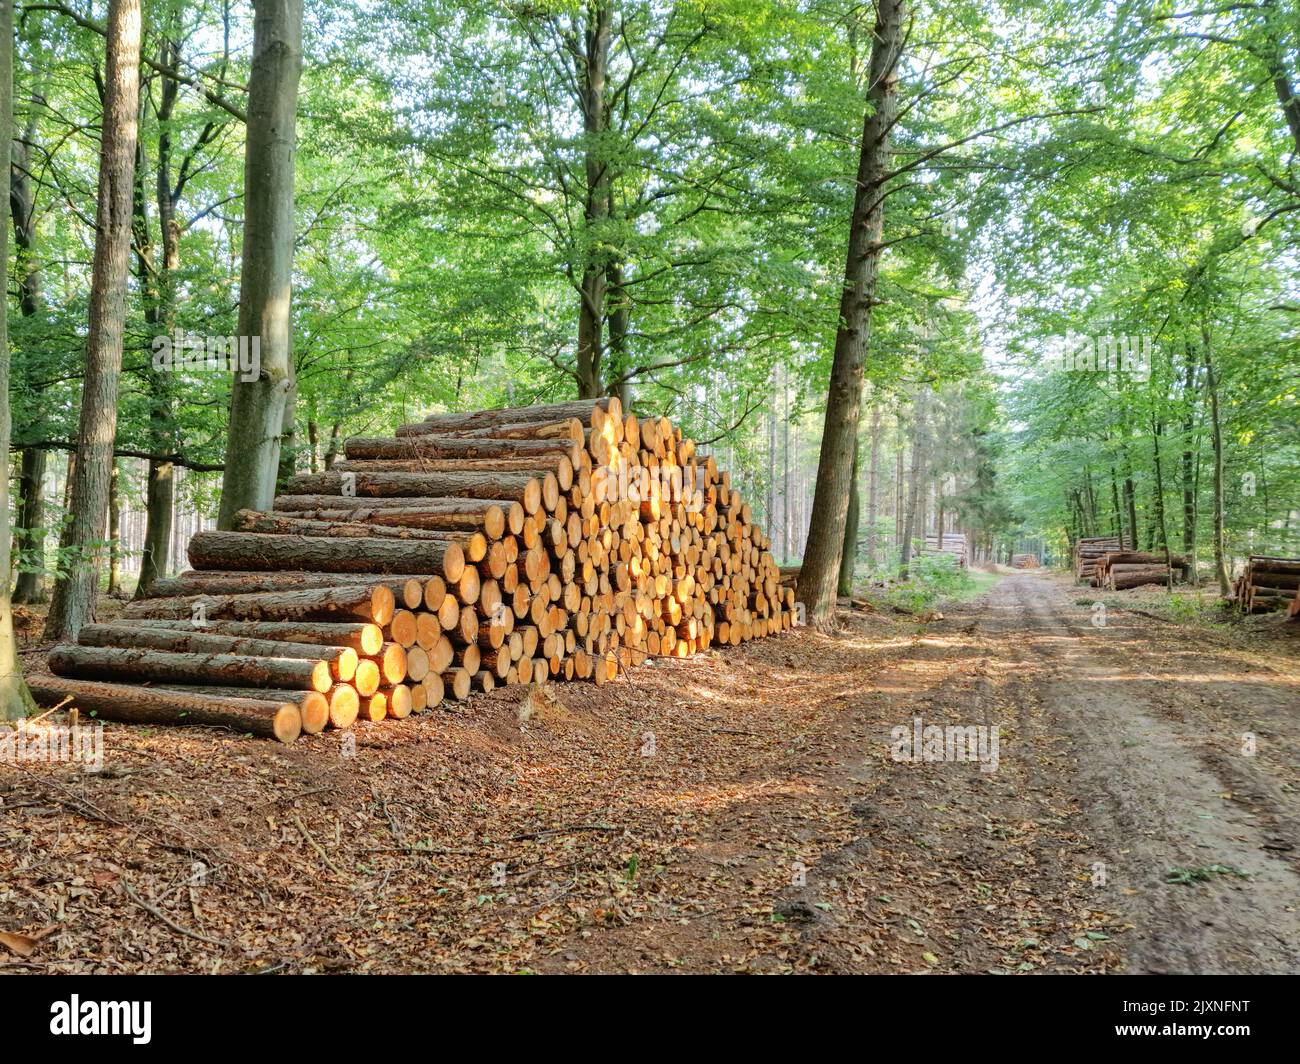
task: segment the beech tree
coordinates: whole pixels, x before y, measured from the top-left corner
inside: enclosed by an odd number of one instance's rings
[[[82,625],[93,620],[114,456],[131,238],[133,184],[137,149],[141,36],[140,0],[111,0],[108,11],[95,249],[75,467],[71,495],[71,511],[59,546],[70,567],[55,584],[46,626],[48,639],[75,639]]]
[[[885,185],[890,176],[890,141],[896,118],[898,67],[906,32],[905,0],[878,0],[868,71],[867,110],[862,131],[840,311],[809,532],[798,587],[799,600],[806,606],[808,623],[820,627],[829,623],[833,614],[840,564],[845,545],[845,526],[852,484],[863,384],[882,249]]]
[[[248,98],[243,237],[238,335],[260,340],[260,372],[255,380],[234,382],[218,525],[228,530],[238,509],[269,509],[275,488],[287,405],[294,378],[291,330],[291,277],[294,253],[294,190],[297,99],[301,70],[302,0],[255,0],[254,43]]]

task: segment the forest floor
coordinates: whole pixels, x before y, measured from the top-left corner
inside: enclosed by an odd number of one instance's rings
[[[1122,609],[1147,598],[1112,594],[1105,628],[1090,624],[1093,596],[1057,575],[1010,573],[977,599],[943,606],[944,618],[925,625],[887,610],[845,612],[835,635],[799,631],[684,661],[657,661],[602,689],[584,684],[498,691],[457,708],[355,729],[355,751],[337,733],[305,738],[289,747],[209,730],[106,725],[102,771],[71,764],[0,763],[0,933],[0,971],[93,972],[1300,972],[1300,627],[1271,617],[1236,628],[1189,627]],[[996,772],[967,761],[895,761],[891,731],[922,724],[998,727]]]

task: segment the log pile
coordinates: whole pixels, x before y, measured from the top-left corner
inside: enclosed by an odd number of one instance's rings
[[[925,546],[920,553],[927,555],[948,555],[954,558],[956,566],[964,569],[968,564],[966,535],[958,533],[944,533],[941,541],[938,533],[931,533],[926,535]]]
[[[1180,555],[1171,555],[1167,566],[1164,552],[1115,551],[1106,553],[1096,560],[1090,586],[1112,590],[1118,590],[1151,584],[1169,584],[1169,568],[1175,569],[1175,579],[1187,582],[1190,570],[1188,561]]]
[[[1097,561],[1108,552],[1117,552],[1131,549],[1130,545],[1119,536],[1081,538],[1075,541],[1073,552],[1073,573],[1076,581],[1092,581]]]
[[[1285,608],[1293,618],[1300,612],[1294,604],[1300,600],[1300,559],[1263,556],[1251,556],[1241,575],[1234,584],[1232,599],[1241,612],[1249,614],[1269,612]]]
[[[1039,568],[1041,564],[1037,555],[1030,553],[1023,553],[1019,554],[1013,554],[1011,562],[1012,567],[1018,569],[1030,569]]]
[[[192,570],[155,584],[149,597],[129,604],[118,622],[84,627],[77,644],[55,647],[48,660],[55,677],[33,681],[33,693],[47,705],[72,696],[104,719],[214,724],[290,742],[299,734],[409,714],[503,684],[582,679],[604,684],[652,655],[677,657],[782,631],[794,625],[794,590],[783,582],[764,535],[729,478],[666,418],[637,419],[612,399],[431,416],[386,438],[350,439],[333,470],[294,476],[268,512],[240,511],[231,531],[199,532],[188,545]]]

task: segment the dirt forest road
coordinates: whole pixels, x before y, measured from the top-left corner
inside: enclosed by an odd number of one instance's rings
[[[1300,972],[1300,640],[1275,640],[1264,649],[1113,608],[1098,628],[1087,595],[1056,575],[1007,575],[984,596],[927,625],[892,614],[852,612],[833,636],[805,630],[685,661],[661,661],[603,689],[581,684],[496,692],[461,708],[304,740],[288,748],[202,729],[108,728],[103,773],[85,774],[72,765],[0,767],[0,897],[7,931],[47,931],[29,957],[0,957],[0,971],[977,972]],[[969,761],[897,760],[899,738],[933,727],[997,728],[996,772]],[[993,766],[992,731],[984,739],[970,748]]]
[[[798,824],[843,821],[855,825],[839,842],[804,861],[773,907],[774,918],[796,928],[804,961],[829,971],[1078,971],[1160,973],[1300,972],[1300,775],[1300,687],[1294,670],[1276,669],[1170,626],[1112,609],[1103,625],[1061,580],[1017,573],[980,600],[951,611],[877,669],[861,661],[826,692],[844,711],[803,757],[809,809],[774,801],[737,822],[722,817],[711,840],[697,849],[696,876],[709,875],[699,861],[737,869],[769,863],[755,847],[749,824],[784,825],[790,855],[820,850],[818,834]],[[919,719],[923,725],[999,727],[998,770],[984,774],[975,763],[893,761],[890,733]],[[823,642],[823,669],[857,656],[852,632]],[[668,920],[652,938],[702,947],[698,933],[679,937]],[[597,967],[613,970],[620,950],[604,945]]]

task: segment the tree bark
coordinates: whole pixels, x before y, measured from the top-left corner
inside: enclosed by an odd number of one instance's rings
[[[848,597],[852,595],[855,570],[858,532],[861,503],[858,484],[859,476],[859,443],[855,441],[849,502],[846,516],[844,536],[838,582],[838,594],[842,597]]]
[[[585,136],[584,151],[585,188],[584,203],[584,227],[581,237],[582,272],[579,287],[579,313],[577,337],[576,373],[580,398],[595,398],[604,392],[602,372],[604,318],[606,298],[606,257],[600,246],[604,238],[601,229],[608,216],[609,158],[602,141],[609,124],[605,95],[608,72],[612,17],[608,0],[591,0],[587,6],[587,20],[581,45],[574,50],[578,99]]]
[[[221,595],[197,594],[170,598],[141,600],[128,604],[123,613],[123,619],[144,619],[193,621],[201,602],[208,620],[225,621],[298,621],[316,619],[337,622],[346,619],[384,625],[392,619],[394,595],[386,586],[358,585],[282,592]],[[295,641],[311,641],[299,635]]]
[[[246,697],[221,696],[180,691],[145,688],[135,684],[115,684],[42,676],[32,684],[33,693],[41,705],[56,706],[71,695],[77,708],[98,718],[133,723],[220,727],[291,743],[302,731],[301,713],[297,705]]]
[[[21,504],[18,515],[17,541],[20,553],[20,566],[13,595],[13,602],[21,604],[43,604],[48,598],[44,577],[45,541],[44,512],[44,482],[48,453],[42,448],[29,447],[21,450],[20,481]]]
[[[925,463],[925,445],[928,431],[926,421],[928,388],[923,384],[916,397],[911,462],[908,478],[908,497],[901,549],[899,579],[906,580],[909,575],[909,566],[912,555],[913,540],[917,532],[920,503],[920,491]]]
[[[1227,565],[1224,520],[1224,462],[1217,376],[1215,370],[1208,331],[1203,329],[1202,334],[1203,345],[1202,356],[1206,372],[1206,387],[1210,402],[1211,426],[1211,438],[1213,459],[1212,513],[1215,569],[1221,595],[1226,598],[1231,591]]]
[[[854,445],[858,430],[863,377],[882,248],[884,187],[889,177],[891,131],[897,115],[897,68],[904,37],[904,0],[878,0],[869,67],[868,106],[862,136],[840,311],[809,534],[797,594],[807,608],[809,623],[824,628],[833,616],[837,575],[843,545]]]
[[[371,657],[378,656],[384,644],[382,629],[374,623],[323,622],[319,621],[219,621],[211,621],[202,629],[206,633],[235,637],[296,643],[307,643],[323,646],[351,647],[360,654]],[[130,626],[139,630],[167,630],[189,632],[194,630],[191,620],[147,619],[133,619]]]
[[[1183,551],[1190,561],[1190,581],[1194,587],[1199,583],[1196,564],[1197,510],[1195,412],[1194,390],[1195,382],[1195,362],[1191,349],[1185,351],[1186,359],[1183,388],[1184,415],[1183,426],[1183,447],[1181,457],[1181,483],[1183,500],[1182,545]]]
[[[138,129],[141,16],[139,0],[110,0],[108,11],[106,73],[100,156],[97,231],[91,288],[85,377],[83,383],[71,511],[61,545],[70,570],[56,581],[45,632],[47,640],[74,638],[82,625],[93,618],[116,431],[119,382],[122,362],[128,268],[131,243],[132,203]]]
[[[0,720],[15,720],[25,716],[34,706],[31,693],[24,681],[18,657],[10,597],[11,539],[9,524],[9,478],[7,473],[0,477]],[[14,42],[13,9],[11,0],[0,0],[0,143],[8,147],[12,139],[13,68]],[[0,314],[0,455],[8,457],[11,432],[11,414],[9,396],[10,357],[6,314]],[[9,197],[0,198],[0,263],[2,276],[8,276]]]
[[[36,251],[35,197],[30,176],[30,144],[35,143],[37,100],[33,92],[32,106],[25,133],[21,139],[14,138],[10,188],[10,205],[16,249],[20,312],[25,319],[35,316],[42,306],[43,277]],[[37,604],[47,602],[48,596],[45,581],[44,477],[48,453],[39,447],[24,447],[21,454],[20,499],[16,536],[19,553],[19,569],[12,600],[16,604]],[[11,118],[4,128],[8,131],[12,123]]]
[[[240,289],[239,335],[260,338],[260,370],[256,381],[234,381],[218,527],[227,530],[240,508],[268,509],[275,492],[286,404],[293,379],[291,332],[291,280],[294,244],[293,213],[296,106],[302,62],[301,46],[302,0],[254,0],[254,44],[250,76],[245,171],[245,211]]]
[[[110,560],[109,569],[108,594],[114,596],[121,595],[121,520],[122,512],[120,482],[120,466],[115,459],[111,468],[109,495],[109,548]]]
[[[878,545],[877,527],[879,515],[879,463],[881,443],[881,425],[882,413],[880,402],[875,402],[872,407],[871,436],[871,445],[868,480],[868,495],[867,564],[869,572],[874,572],[878,559],[877,551]]]
[[[464,570],[464,552],[457,542],[368,538],[316,538],[221,531],[199,532],[191,538],[188,551],[191,564],[197,569],[260,571],[295,569],[329,572],[385,572],[441,575],[452,582],[459,579]]]

